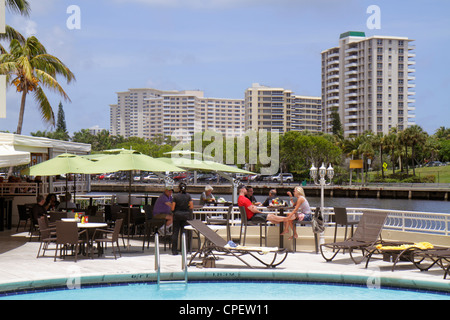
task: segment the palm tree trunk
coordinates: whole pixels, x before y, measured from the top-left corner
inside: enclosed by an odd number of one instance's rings
[[[25,106],[26,100],[27,90],[25,87],[22,93],[21,105],[20,110],[18,124],[17,128],[16,133],[20,135],[22,132],[23,121],[24,117]]]

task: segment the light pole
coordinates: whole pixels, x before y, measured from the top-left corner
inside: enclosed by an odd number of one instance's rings
[[[310,170],[310,175],[316,185],[320,185],[321,189],[321,203],[320,210],[321,208],[321,213],[324,214],[324,189],[325,185],[330,185],[332,179],[334,175],[334,170],[330,164],[328,168],[325,167],[324,163],[322,163],[322,165],[318,170],[313,164]],[[321,233],[320,238],[320,243],[324,243],[324,238],[323,233]],[[326,177],[328,177],[330,181],[329,183],[326,183]],[[319,181],[317,181],[318,176],[320,177]]]

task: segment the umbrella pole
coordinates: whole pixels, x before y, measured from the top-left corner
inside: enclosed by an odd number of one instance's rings
[[[132,171],[129,171],[129,185],[128,206],[128,236],[127,243],[128,241],[127,248],[128,246],[127,250],[130,250],[130,229],[129,224],[130,226],[131,210],[131,193],[132,175]]]

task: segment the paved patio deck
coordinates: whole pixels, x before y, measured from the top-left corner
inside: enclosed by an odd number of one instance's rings
[[[63,260],[57,258],[56,262],[53,261],[53,250],[46,253],[46,257],[36,258],[39,246],[37,239],[30,242],[27,237],[27,232],[21,232],[17,233],[13,231],[0,232],[0,292],[23,288],[37,288],[43,286],[65,286],[68,278],[79,277],[82,283],[101,283],[131,281],[153,281],[157,278],[154,269],[154,249],[152,243],[149,249],[142,250],[142,241],[137,239],[131,241],[130,253],[121,246],[122,257],[115,260],[112,254],[112,249],[108,248],[105,255],[91,259],[81,256],[76,264],[71,256]],[[392,264],[379,259],[371,260],[369,268],[365,269],[365,264],[355,265],[350,259],[348,254],[340,254],[331,262],[326,262],[321,255],[310,252],[304,251],[289,254],[285,262],[275,269],[260,268],[256,262],[248,259],[251,264],[259,267],[254,269],[249,268],[236,258],[228,256],[220,258],[216,263],[216,268],[201,268],[194,266],[188,268],[189,279],[236,279],[240,278],[251,279],[263,278],[273,280],[290,280],[338,282],[366,284],[370,286],[383,285],[403,286],[420,289],[427,289],[445,291],[450,293],[450,279],[443,279],[443,270],[436,267],[427,272],[421,272],[410,263],[400,263],[394,272],[391,271]],[[171,255],[169,249],[165,251],[161,242],[161,265],[162,279],[182,278],[181,265],[181,255],[175,256]]]

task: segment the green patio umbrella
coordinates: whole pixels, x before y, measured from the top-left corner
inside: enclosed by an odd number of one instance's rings
[[[90,166],[84,168],[85,173],[102,173],[107,172],[128,171],[130,172],[129,185],[129,203],[131,203],[131,183],[132,185],[131,171],[169,172],[181,172],[186,170],[174,165],[137,152],[133,150],[118,149],[102,157],[98,157],[96,161],[91,162]],[[130,208],[128,208],[128,222],[130,219]],[[128,249],[129,247],[129,231],[128,233]]]
[[[64,153],[53,158],[22,170],[20,174],[31,176],[47,176],[66,175],[66,193],[68,189],[68,174],[86,173],[84,169],[92,164],[92,161],[86,159],[80,156],[74,154]],[[74,192],[74,200],[75,198],[75,190]]]
[[[23,175],[36,176],[48,176],[65,174],[82,173],[86,173],[83,168],[90,166],[93,162],[82,157],[74,154],[65,153],[43,162],[22,170],[21,172]]]
[[[189,170],[199,170],[210,171],[214,171],[214,168],[203,161],[194,159],[182,158],[168,158],[160,157],[162,158],[157,158],[157,159],[170,164]]]

